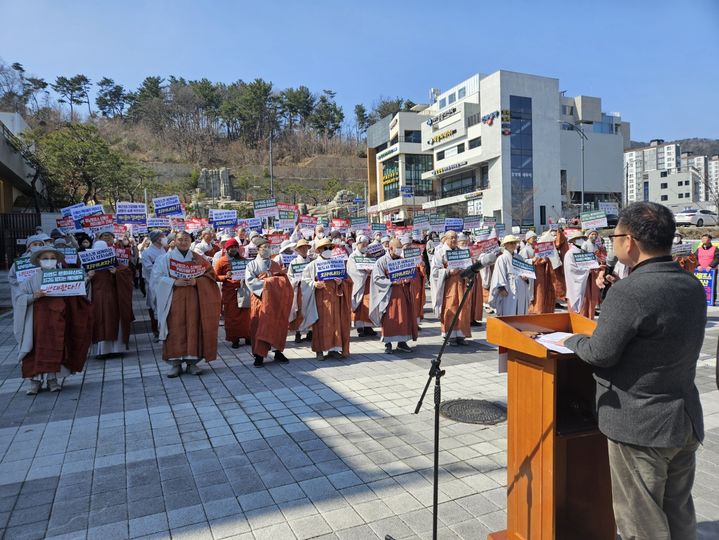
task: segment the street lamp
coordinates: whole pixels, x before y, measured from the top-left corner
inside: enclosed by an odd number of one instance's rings
[[[585,142],[588,138],[583,129],[579,125],[579,123],[573,123],[557,120],[561,124],[571,127],[571,130],[579,134],[581,143],[581,208],[580,212],[584,210],[585,188]]]

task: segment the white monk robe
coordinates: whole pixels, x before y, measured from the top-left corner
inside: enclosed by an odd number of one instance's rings
[[[512,260],[515,256],[523,260],[519,255],[514,255],[504,249],[502,253],[496,260],[491,278],[489,303],[496,311],[496,316],[523,315],[527,313],[533,294],[533,280],[528,280],[532,283],[526,282],[513,271]],[[500,292],[502,288],[507,292],[507,296],[502,296]]]
[[[564,258],[564,272],[566,284],[566,290],[567,306],[568,310],[580,314],[585,300],[585,293],[588,280],[591,274],[591,270],[579,268],[574,260],[573,254],[585,253],[578,246],[571,244]]]
[[[293,288],[293,302],[289,317],[289,322],[291,323],[297,320],[297,316],[302,314],[301,306],[302,295],[300,291],[302,279],[302,271],[296,272],[294,268],[301,268],[293,265],[305,265],[312,261],[309,256],[305,258],[298,254],[289,264],[287,270],[287,276]],[[294,325],[290,324],[290,330],[298,331],[301,323],[301,319]]]
[[[359,328],[372,327],[372,323],[368,322],[369,318],[369,307],[371,294],[369,286],[371,273],[357,268],[356,257],[367,257],[356,249],[349,256],[347,262],[347,273],[352,280],[353,284],[352,291],[352,309],[354,324],[354,328]],[[357,308],[367,307],[364,309]]]
[[[156,297],[155,292],[152,287],[152,276],[154,264],[158,258],[166,253],[164,249],[153,244],[152,244],[141,253],[141,262],[143,269],[143,277],[145,281],[146,289],[146,306],[155,313],[155,317],[158,318],[157,313]]]

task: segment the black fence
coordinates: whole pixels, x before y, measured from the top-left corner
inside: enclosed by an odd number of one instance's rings
[[[0,214],[0,268],[8,270],[15,258],[25,251],[25,241],[18,244],[18,240],[22,240],[35,233],[36,228],[41,224],[40,216],[36,214],[6,213],[8,214]]]

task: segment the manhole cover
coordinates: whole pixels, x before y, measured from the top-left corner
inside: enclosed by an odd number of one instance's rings
[[[501,406],[491,402],[484,400],[459,399],[443,402],[440,406],[440,414],[449,419],[464,423],[492,425],[502,422],[506,420],[506,410]]]

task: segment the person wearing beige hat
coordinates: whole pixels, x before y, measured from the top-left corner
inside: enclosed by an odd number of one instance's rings
[[[326,280],[319,280],[317,267],[318,261],[326,261],[332,259],[333,244],[330,239],[324,238],[316,241],[314,249],[320,258],[309,263],[302,274],[302,309],[304,318],[300,330],[312,330],[312,348],[318,359],[339,359],[349,356],[349,351],[352,305],[352,281],[349,277]]]
[[[349,255],[347,263],[347,272],[353,282],[352,295],[352,319],[360,337],[371,337],[376,336],[376,332],[373,328],[373,324],[369,317],[370,301],[370,281],[371,269],[358,269],[358,260],[366,259],[367,246],[369,245],[369,238],[362,233],[357,239],[353,252]]]
[[[294,248],[296,256],[289,264],[287,268],[287,275],[293,288],[293,303],[289,318],[289,330],[295,333],[295,343],[308,342],[312,341],[312,332],[310,329],[304,338],[301,337],[300,327],[303,321],[302,304],[302,292],[301,288],[302,274],[305,268],[311,261],[309,254],[312,245],[305,238],[300,238]]]
[[[251,293],[251,320],[252,350],[254,357],[254,367],[261,368],[270,350],[274,349],[274,361],[285,364],[290,360],[282,353],[285,347],[293,298],[293,289],[286,273],[279,263],[271,260],[272,255],[271,246],[265,238],[256,235],[251,242],[257,247],[257,257],[248,263],[245,273],[246,284]]]
[[[527,314],[533,291],[533,286],[531,279],[517,275],[514,270],[513,259],[518,258],[525,262],[516,252],[521,239],[511,234],[505,236],[502,240],[502,253],[496,260],[490,284],[490,306],[496,310],[497,316],[523,315]]]
[[[63,253],[52,246],[34,247],[30,255],[30,262],[42,269],[20,284],[13,303],[13,331],[18,344],[19,358],[22,364],[22,377],[31,381],[27,395],[36,395],[46,381],[49,392],[56,392],[62,389],[57,379],[83,370],[92,339],[93,317],[93,308],[86,296],[49,296],[42,288],[43,274],[59,267],[64,259]]]
[[[526,244],[520,251],[520,256],[526,260],[531,261],[534,266],[536,278],[534,281],[534,286],[531,303],[529,309],[529,314],[553,313],[556,305],[556,293],[554,287],[554,282],[552,262],[548,257],[540,258],[536,256],[535,247],[538,241],[545,242],[553,242],[553,239],[549,231],[545,232],[539,240],[535,232],[529,231],[526,237]]]
[[[570,247],[564,257],[563,263],[566,288],[567,307],[569,311],[582,314],[591,318],[594,316],[594,309],[598,302],[598,298],[592,303],[592,299],[587,297],[588,287],[591,273],[590,269],[580,267],[576,262],[575,255],[586,253],[581,247],[587,239],[585,234],[581,231],[577,230],[570,233],[567,239]]]

